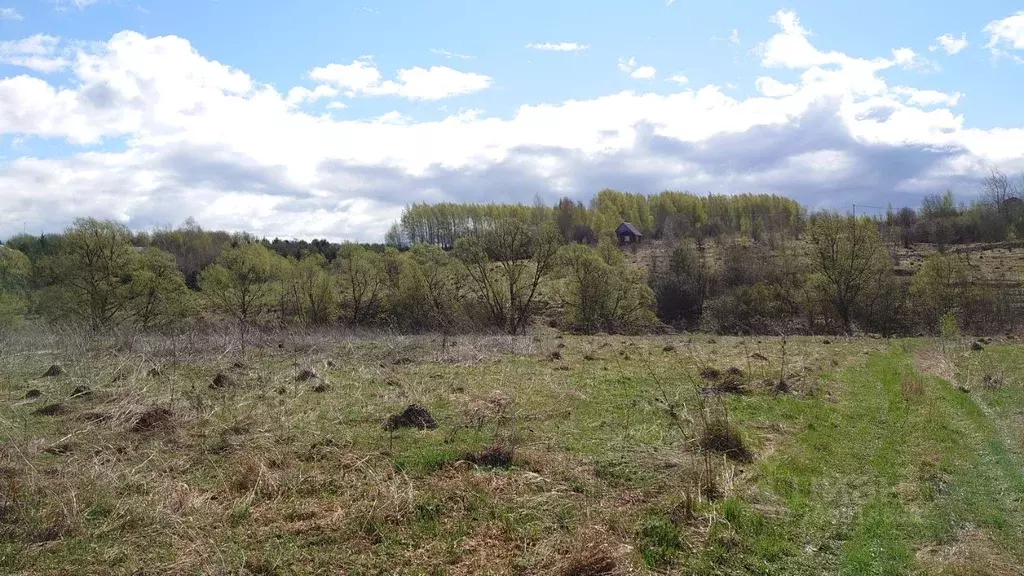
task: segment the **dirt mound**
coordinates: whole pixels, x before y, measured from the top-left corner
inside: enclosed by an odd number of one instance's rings
[[[583,551],[569,559],[559,572],[563,576],[615,576],[621,573],[616,558],[601,547],[593,547],[595,548]]]
[[[24,399],[34,399],[38,398],[42,396],[42,392],[37,389],[30,389],[24,394]]]
[[[998,389],[1003,387],[1004,383],[1003,379],[996,375],[989,373],[987,373],[982,376],[981,382],[984,388],[989,389]]]
[[[702,370],[701,375],[702,379],[712,384],[700,390],[704,395],[728,394],[743,394],[747,392],[743,370],[735,367],[731,367],[724,373],[715,368],[710,367]]]
[[[230,387],[235,385],[234,379],[230,376],[224,373],[218,373],[214,378],[211,383],[209,387],[212,389],[218,389]]]
[[[70,398],[74,399],[77,398],[90,396],[92,394],[92,390],[87,386],[82,385],[75,388],[72,392]]]
[[[721,371],[716,368],[712,367],[707,367],[702,369],[700,373],[701,378],[708,381],[716,381],[720,379],[722,375]]]
[[[514,448],[505,444],[495,444],[485,448],[481,451],[467,454],[462,459],[479,466],[494,468],[507,468],[511,467],[514,455]]]
[[[49,404],[41,407],[32,412],[33,414],[41,416],[55,416],[67,413],[68,409],[64,405],[57,403]]]
[[[738,429],[722,419],[716,419],[708,422],[700,439],[700,447],[705,451],[722,454],[737,462],[752,462],[752,455],[744,443]]]
[[[299,382],[305,382],[318,377],[316,373],[313,369],[307,368],[300,371],[296,377],[295,380]]]
[[[46,377],[56,377],[64,374],[64,369],[58,364],[52,364],[48,369],[43,376]]]
[[[671,352],[676,350],[674,349],[676,349],[674,345],[668,344],[663,347],[663,352]]]
[[[161,407],[153,407],[141,413],[131,426],[132,431],[138,433],[152,432],[169,427],[172,423],[173,419],[173,413],[168,409]]]
[[[407,427],[417,428],[421,430],[437,428],[437,424],[434,418],[427,409],[418,404],[411,404],[400,413],[394,414],[388,417],[384,424],[384,429],[391,430]]]

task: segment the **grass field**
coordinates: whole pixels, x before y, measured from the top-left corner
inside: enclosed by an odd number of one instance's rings
[[[610,336],[460,337],[444,352],[436,338],[284,333],[243,354],[222,339],[196,336],[108,339],[29,332],[4,342],[0,361],[0,572],[16,574],[795,574],[1024,574],[1024,350],[1012,340],[994,340],[973,351],[969,341],[793,338],[632,337]],[[437,427],[386,427],[384,421],[415,403],[431,412]],[[54,363],[63,369],[58,376],[43,376]]]

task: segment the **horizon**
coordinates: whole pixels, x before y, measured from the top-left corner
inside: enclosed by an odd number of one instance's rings
[[[551,5],[533,1],[486,6],[443,0],[410,6],[394,0],[349,4],[315,0],[296,7],[260,2],[186,0],[170,5],[144,0],[0,0],[0,236],[61,232],[78,216],[119,221],[136,232],[179,226],[191,215],[204,229],[251,233],[259,237],[378,243],[406,205],[425,202],[530,204],[536,194],[549,206],[565,196],[584,203],[604,188],[650,195],[669,189],[704,194],[774,194],[795,200],[809,210],[888,206],[918,208],[922,197],[952,189],[960,204],[976,199],[982,178],[994,167],[1015,177],[1024,171],[1024,112],[1014,100],[1024,86],[1024,10],[1005,0],[983,0],[966,6],[921,6],[910,1],[821,6],[809,1],[737,3],[696,6],[673,0],[647,0],[627,6],[589,6],[577,0]]]

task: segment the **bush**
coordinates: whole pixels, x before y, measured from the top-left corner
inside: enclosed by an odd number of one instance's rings
[[[665,323],[687,327],[697,326],[703,313],[704,305],[714,281],[714,276],[706,262],[698,253],[692,243],[687,241],[680,244],[669,256],[667,263],[655,260],[650,271],[650,282],[655,298],[658,317]]]
[[[703,320],[703,328],[723,334],[770,334],[789,321],[800,311],[798,305],[791,300],[786,290],[777,284],[760,283],[755,285],[738,287],[708,302],[705,307],[705,316]]]

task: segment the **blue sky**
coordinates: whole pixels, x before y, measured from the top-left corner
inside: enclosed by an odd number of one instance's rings
[[[1011,1],[984,0],[967,3],[867,2],[633,0],[629,2],[318,1],[276,2],[221,0],[0,0],[0,238],[20,230],[59,230],[78,214],[116,218],[138,228],[175,224],[193,215],[205,226],[252,230],[266,235],[378,239],[405,203],[416,201],[529,201],[535,193],[551,201],[565,195],[586,199],[604,186],[651,193],[666,190],[785,193],[813,206],[844,206],[856,201],[915,205],[923,194],[951,188],[968,200],[982,174],[994,167],[1015,173],[1024,169],[1024,108],[1015,103],[1024,89],[1024,12]]]

